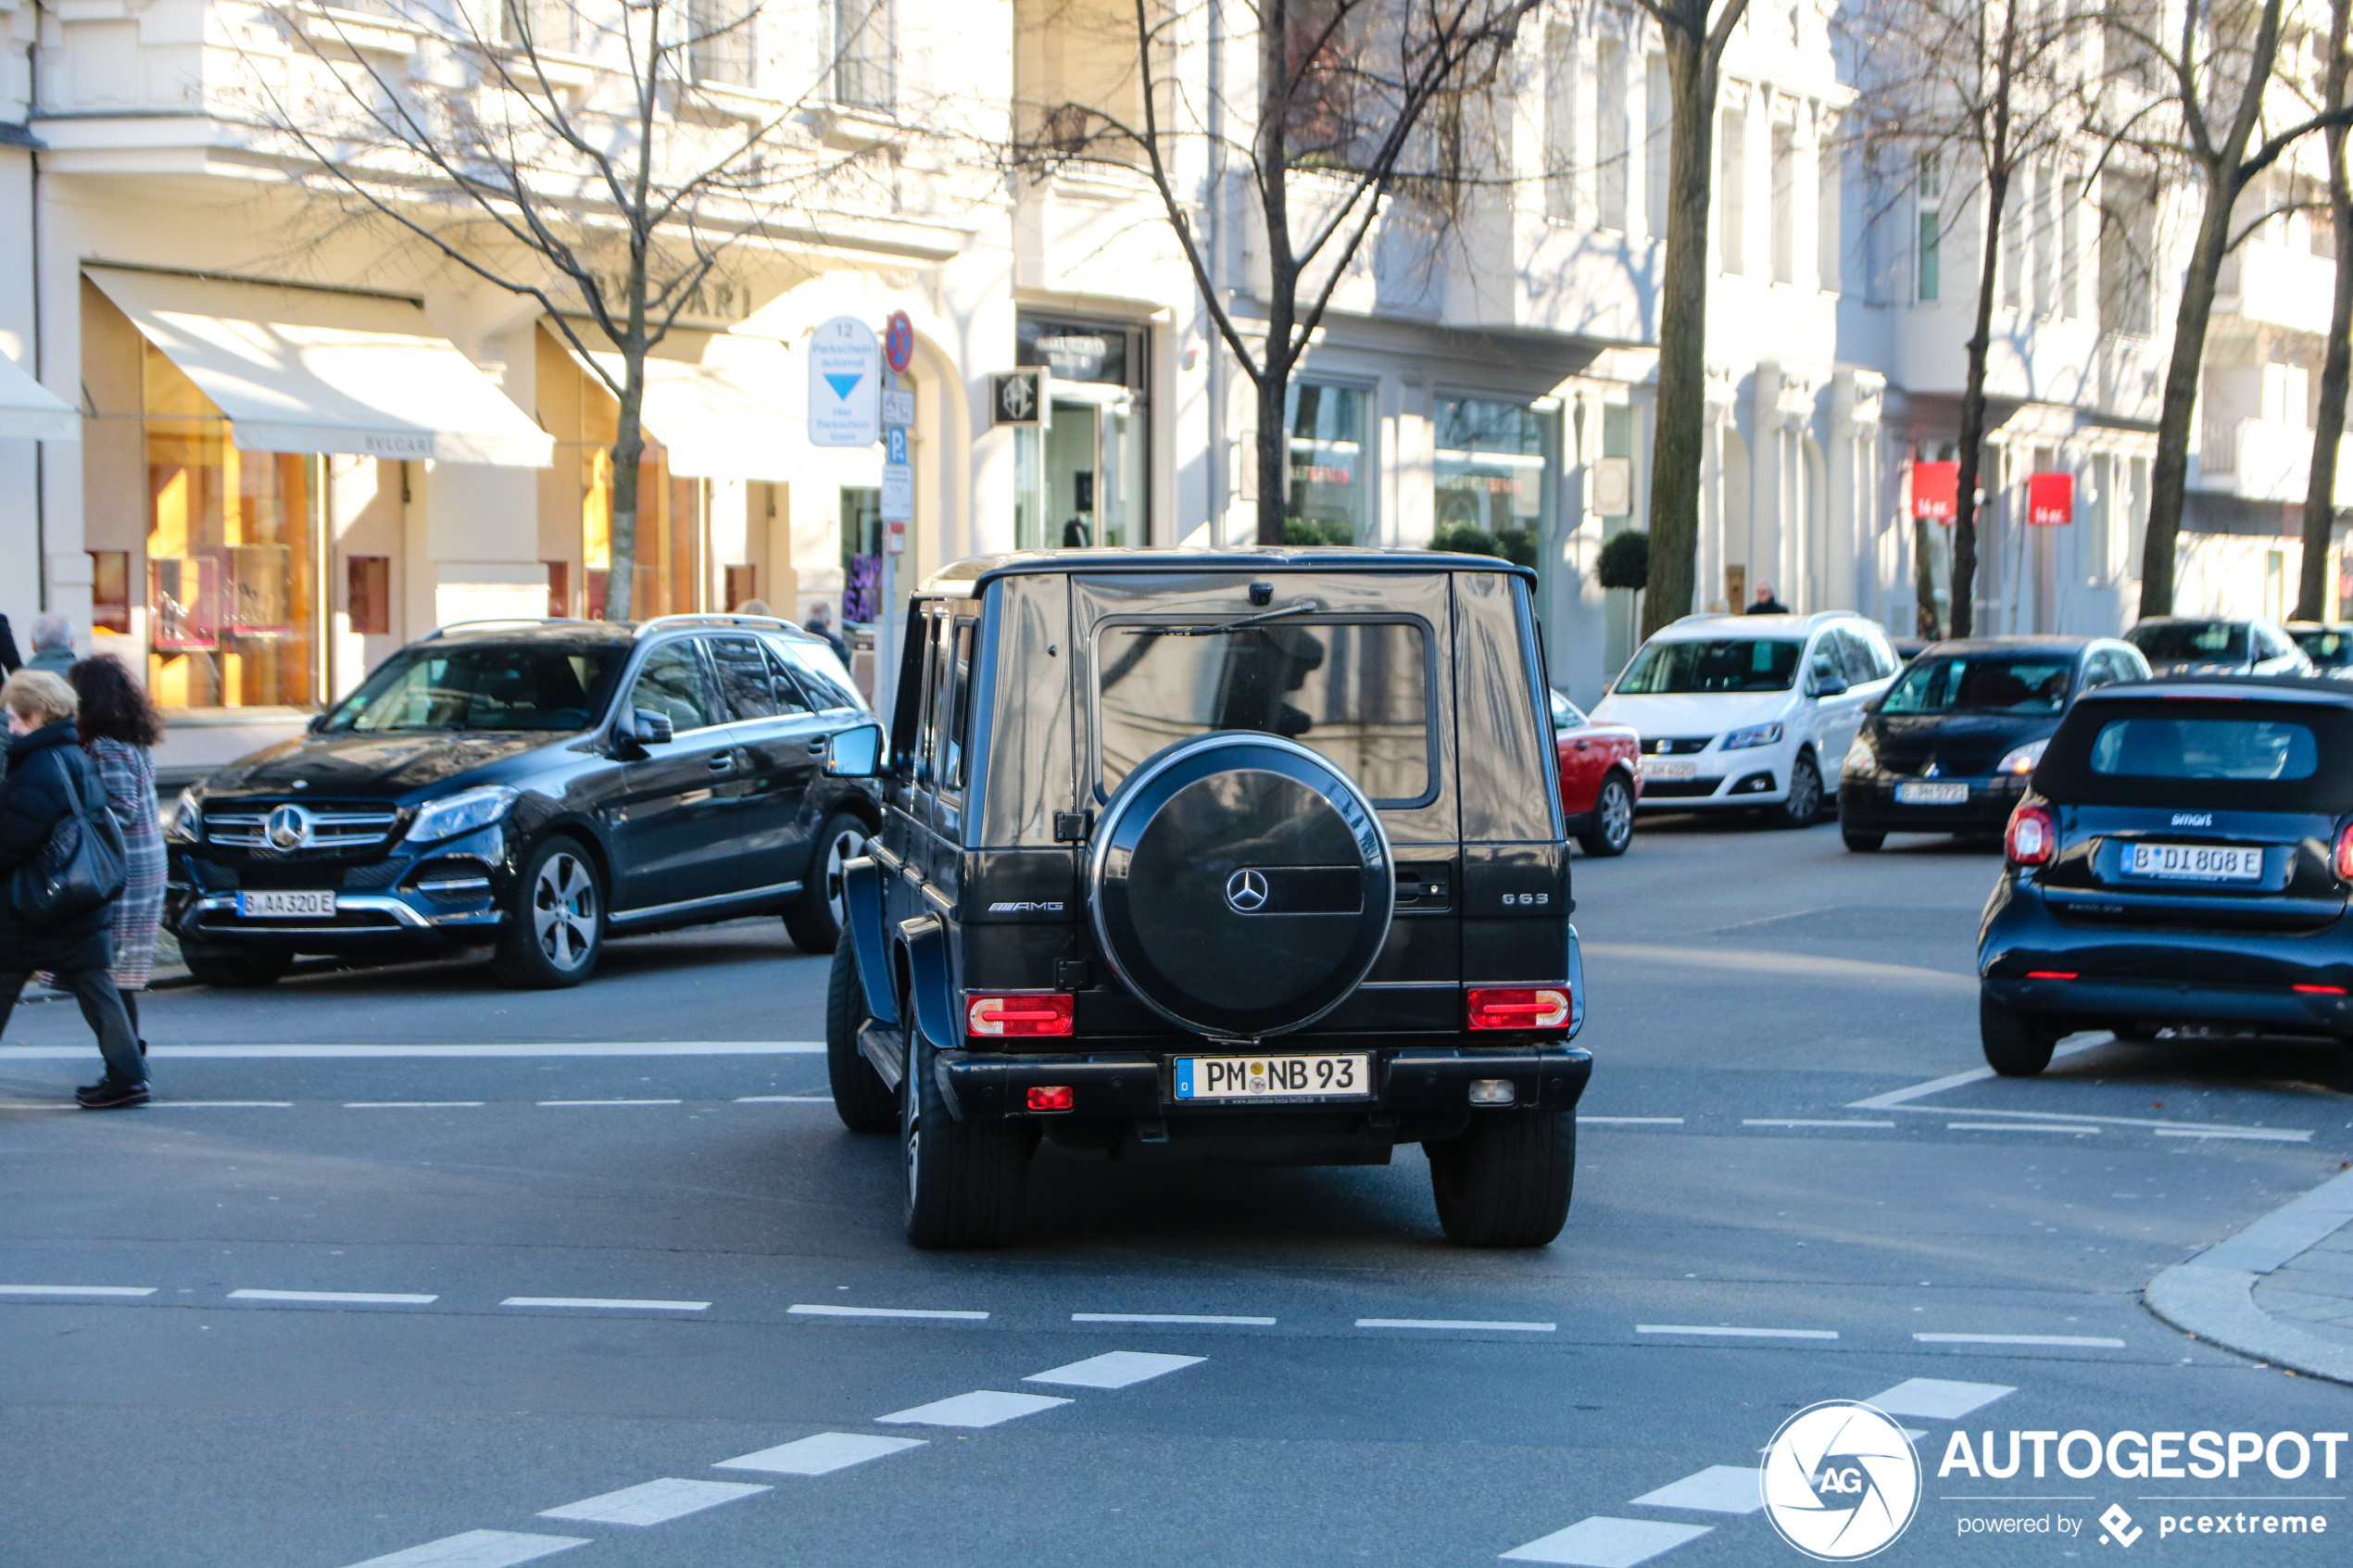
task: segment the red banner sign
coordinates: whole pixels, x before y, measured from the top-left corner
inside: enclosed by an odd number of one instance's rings
[[[2073,476],[2066,472],[2033,472],[2028,478],[2028,522],[2034,526],[2059,526],[2072,522]]]
[[[1957,517],[1957,460],[1916,463],[1912,466],[1912,514],[1915,519],[1928,520],[1948,524],[1955,522]]]

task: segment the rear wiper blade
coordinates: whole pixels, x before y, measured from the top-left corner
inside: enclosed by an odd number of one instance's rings
[[[1122,629],[1128,634],[1202,636],[1225,634],[1252,627],[1274,620],[1305,614],[1318,613],[1322,608],[1317,601],[1307,599],[1296,604],[1213,626],[1133,626]]]

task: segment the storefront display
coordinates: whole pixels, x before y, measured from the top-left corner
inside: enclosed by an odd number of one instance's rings
[[[1371,454],[1368,438],[1370,394],[1355,388],[1299,380],[1289,390],[1286,423],[1289,438],[1289,489],[1286,500],[1286,530],[1290,543],[1307,545],[1370,544],[1376,540],[1370,508]]]
[[[1466,529],[1486,536],[1503,558],[1526,565],[1540,564],[1559,446],[1559,413],[1555,407],[1484,399],[1447,397],[1436,399],[1435,522],[1439,534]]]

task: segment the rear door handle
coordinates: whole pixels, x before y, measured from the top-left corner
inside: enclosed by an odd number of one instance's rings
[[[731,754],[721,754],[711,757],[708,760],[707,765],[710,771],[715,773],[732,771],[735,766],[735,759]]]

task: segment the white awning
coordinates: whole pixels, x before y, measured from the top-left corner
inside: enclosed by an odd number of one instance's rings
[[[792,386],[787,349],[777,340],[736,333],[674,330],[647,358],[643,421],[648,433],[666,448],[672,473],[687,477],[771,481],[791,480],[802,447],[803,414],[787,410],[783,402]],[[619,353],[600,351],[590,356],[615,383],[623,381],[623,362]]]
[[[342,454],[529,468],[551,467],[553,442],[489,377],[433,327],[417,305],[395,298],[93,267],[85,273],[130,319],[138,330],[229,417],[236,446],[252,451]]]
[[[0,437],[53,440],[79,440],[81,433],[81,417],[76,409],[43,386],[4,352],[0,352]]]

